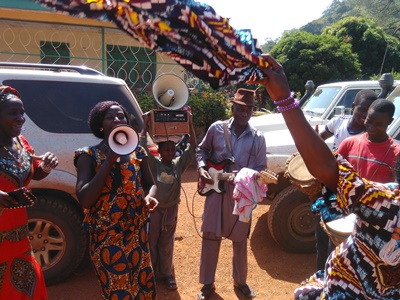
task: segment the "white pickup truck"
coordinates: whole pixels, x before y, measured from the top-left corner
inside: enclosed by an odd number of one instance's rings
[[[268,225],[271,235],[278,244],[288,251],[304,253],[305,252],[315,252],[315,218],[310,209],[311,202],[306,194],[301,192],[284,177],[286,160],[297,150],[281,114],[275,113],[252,117],[250,123],[264,134],[267,145],[267,157],[268,169],[279,174],[278,184],[269,186],[267,199],[272,201],[268,214]],[[331,83],[318,86],[309,99],[304,102],[302,109],[307,119],[313,127],[318,126],[322,130],[327,122],[335,115],[344,114],[351,114],[351,106],[355,96],[361,89],[372,89],[378,94],[380,98],[384,98],[399,83],[393,81],[391,74],[384,74],[379,81],[355,81]],[[389,129],[392,136],[398,128],[392,126]],[[398,106],[400,106],[400,89],[398,95]],[[399,119],[391,125],[400,124]],[[327,139],[327,143],[331,145],[332,139]],[[396,111],[398,116],[400,108]]]

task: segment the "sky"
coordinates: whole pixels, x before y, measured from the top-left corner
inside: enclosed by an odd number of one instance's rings
[[[282,36],[285,30],[297,29],[311,21],[320,18],[322,14],[331,4],[333,0],[195,0],[207,4],[213,7],[216,13],[221,16],[230,19],[229,23],[236,29],[250,29],[254,38],[258,39],[259,44],[264,44],[265,38],[270,38],[274,40]]]

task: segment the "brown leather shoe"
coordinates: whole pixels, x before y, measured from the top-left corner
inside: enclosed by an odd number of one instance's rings
[[[215,291],[215,287],[214,283],[210,284],[204,284],[197,296],[197,299],[200,300],[206,300],[210,298],[211,294]]]

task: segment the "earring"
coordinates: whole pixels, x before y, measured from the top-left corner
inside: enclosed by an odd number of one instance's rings
[[[103,128],[100,128],[99,131],[102,132],[103,132]]]

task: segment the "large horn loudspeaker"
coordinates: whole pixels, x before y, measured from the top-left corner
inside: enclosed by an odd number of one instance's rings
[[[155,79],[152,85],[152,90],[153,96],[160,107],[164,109],[171,110],[178,110],[182,108],[186,103],[189,96],[189,92],[188,88],[183,80],[178,76],[174,74],[166,73],[162,74]]]
[[[189,118],[188,113],[185,109],[181,109],[185,106],[189,96],[189,90],[184,81],[177,75],[170,73],[164,73],[157,77],[152,84],[152,92],[159,109],[152,110],[150,116],[151,121],[150,128],[150,133],[155,140],[160,139],[179,140],[181,136],[189,133]]]
[[[127,125],[119,125],[114,127],[111,132],[108,139],[108,143],[111,150],[115,153],[121,155],[126,155],[131,153],[137,148],[139,139],[136,132],[131,126]]]

